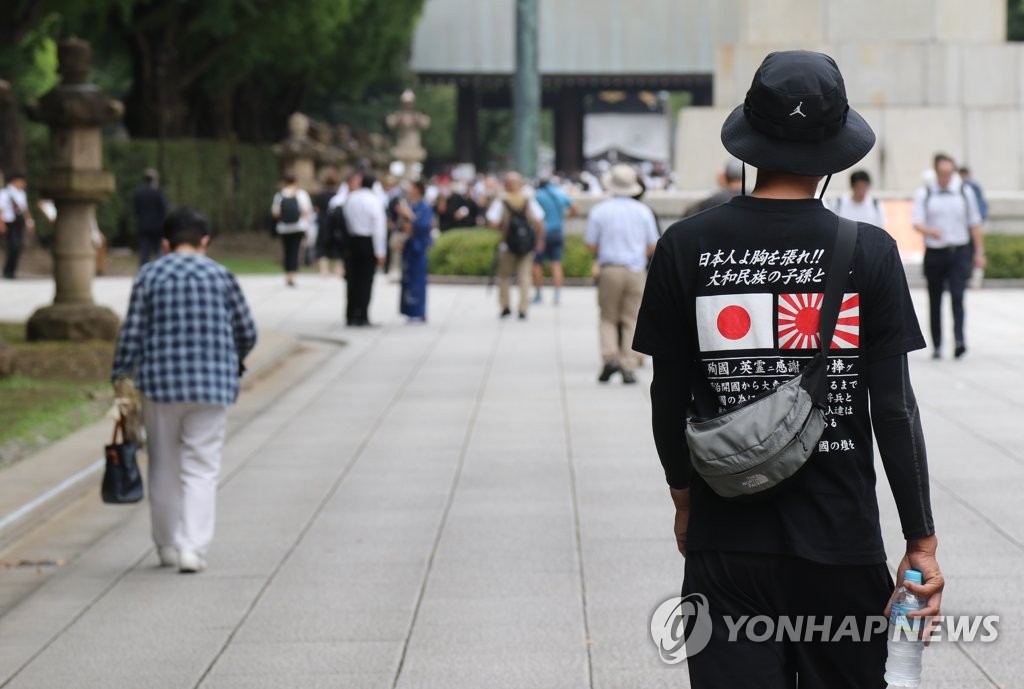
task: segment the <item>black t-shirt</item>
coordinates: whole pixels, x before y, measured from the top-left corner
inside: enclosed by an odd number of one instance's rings
[[[692,376],[691,386],[711,384],[722,410],[741,404],[794,376],[813,356],[818,346],[818,316],[837,230],[837,217],[817,200],[770,200],[743,196],[674,225],[663,236],[654,255],[637,324],[634,350],[697,367],[708,378]],[[871,362],[925,347],[895,241],[880,228],[859,222],[857,243],[830,354],[827,425],[816,453],[783,491],[762,501],[742,503],[720,499],[694,472],[690,485],[691,509],[687,538],[688,551],[713,550],[790,554],[830,564],[865,564],[885,561],[876,499],[872,440],[865,372]],[[690,390],[679,393],[690,399]]]

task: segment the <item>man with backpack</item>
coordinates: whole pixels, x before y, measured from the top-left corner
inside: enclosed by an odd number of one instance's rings
[[[499,287],[500,317],[505,319],[511,315],[510,300],[510,281],[514,275],[519,287],[518,317],[521,321],[527,319],[534,253],[542,251],[544,244],[544,212],[535,199],[528,196],[523,192],[523,178],[518,172],[508,172],[505,177],[505,194],[492,203],[486,215],[487,222],[501,233],[497,266]]]
[[[838,219],[815,195],[821,180],[856,164],[874,147],[874,131],[848,103],[839,66],[827,55],[804,51],[770,53],[756,72],[745,101],[728,116],[720,135],[727,151],[758,170],[753,192],[671,226],[658,243],[645,289],[633,347],[653,357],[652,412],[654,439],[676,509],[674,528],[677,548],[686,559],[682,596],[704,596],[711,624],[707,646],[687,659],[693,689],[885,688],[886,629],[869,623],[887,612],[894,585],[887,567],[876,496],[873,442],[877,444],[907,543],[897,574],[913,568],[923,574],[923,584],[903,583],[926,604],[907,616],[916,619],[939,615],[944,581],[935,556],[937,544],[930,503],[926,454],[918,409],[910,382],[907,352],[925,347],[895,241],[879,227]],[[791,426],[778,438],[778,427],[764,422],[735,445],[720,438],[716,450],[729,460],[718,468],[743,473],[737,457],[769,474],[753,474],[741,488],[773,490],[739,496],[723,489],[731,474],[710,472],[705,459],[716,435],[735,419],[755,420],[787,407],[774,391],[790,392],[795,400],[811,391],[816,434]],[[763,616],[776,631],[788,620],[831,627],[821,631],[761,636],[762,625],[729,626],[728,620]],[[773,457],[795,451],[804,462],[796,473],[774,474]],[[789,384],[807,374],[809,389]],[[790,445],[776,444],[791,434]]]
[[[947,288],[951,296],[954,325],[954,357],[959,360],[966,352],[964,325],[964,295],[974,267],[984,268],[986,263],[982,227],[982,217],[974,191],[955,177],[956,165],[950,156],[940,153],[934,157],[935,180],[915,192],[912,216],[913,227],[924,236],[925,250],[923,266],[928,288],[930,313],[930,329],[934,349],[932,358],[941,359],[942,331],[942,299]]]
[[[345,229],[342,210],[338,208],[331,210],[330,203],[337,192],[338,182],[337,176],[332,172],[328,172],[324,177],[322,190],[312,196],[312,201],[316,216],[317,231],[315,245],[316,257],[321,277],[327,277],[330,272],[330,261],[336,261],[334,273],[340,277],[343,273],[342,262]]]

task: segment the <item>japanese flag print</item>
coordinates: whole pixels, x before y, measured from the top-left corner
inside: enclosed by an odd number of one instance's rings
[[[822,293],[804,293],[802,294],[780,294],[778,304],[778,340],[780,349],[815,349],[820,346],[818,333],[820,312],[824,296]],[[845,294],[840,309],[831,347],[833,349],[858,349],[860,342],[859,294]]]
[[[769,349],[775,348],[774,317],[774,295],[767,293],[751,294],[720,295],[696,297],[697,325],[700,349],[704,352],[731,350]]]

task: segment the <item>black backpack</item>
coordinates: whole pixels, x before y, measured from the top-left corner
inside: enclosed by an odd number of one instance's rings
[[[328,218],[328,229],[330,238],[335,245],[343,249],[347,247],[349,236],[347,223],[343,211],[343,206],[340,205],[329,211]]]
[[[281,223],[288,224],[294,224],[299,222],[301,218],[301,212],[297,196],[282,196],[280,206],[279,219]]]
[[[534,250],[536,243],[536,233],[528,217],[529,203],[525,204],[521,210],[514,210],[511,205],[505,202],[506,211],[508,216],[506,237],[505,241],[510,252],[517,256],[525,256]]]

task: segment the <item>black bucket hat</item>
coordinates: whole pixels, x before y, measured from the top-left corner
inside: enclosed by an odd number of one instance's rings
[[[862,159],[875,144],[875,134],[865,120],[848,105],[844,81],[835,61],[827,55],[806,51],[786,51],[768,54],[755,74],[744,103],[730,114],[722,128],[721,139],[726,149],[737,158],[759,169],[808,176],[825,176],[847,169]]]

